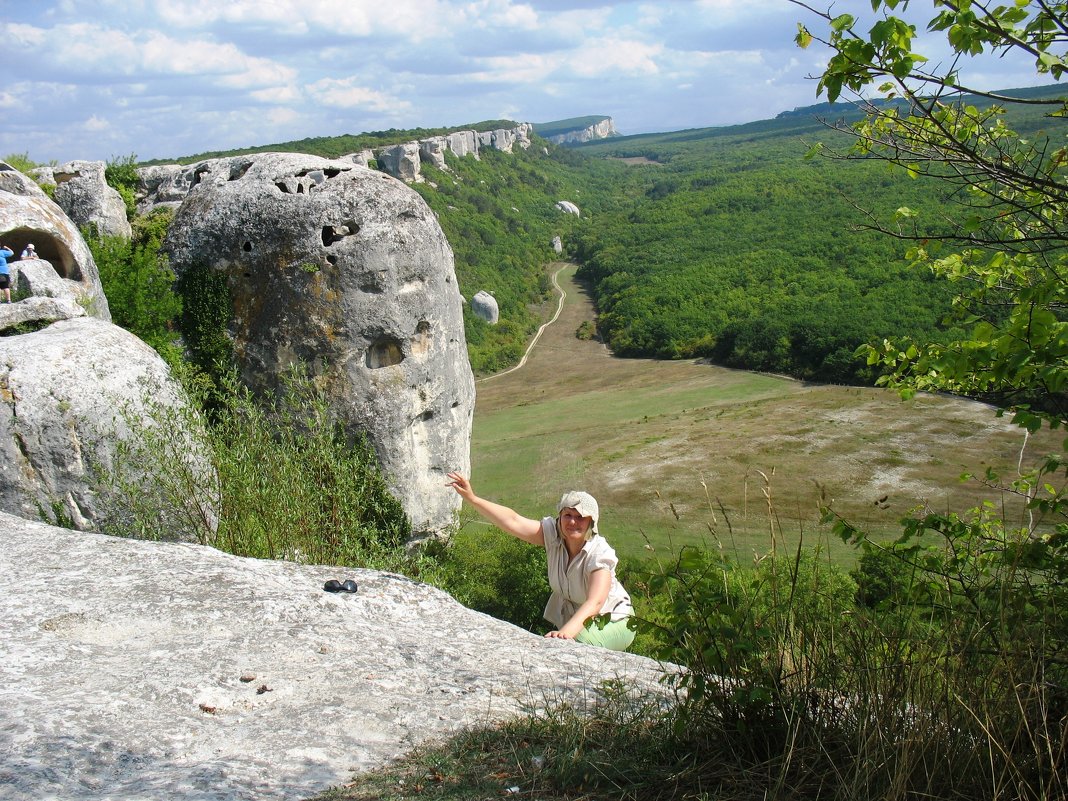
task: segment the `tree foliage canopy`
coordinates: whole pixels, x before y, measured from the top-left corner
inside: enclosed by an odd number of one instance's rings
[[[951,211],[927,216],[901,206],[890,219],[871,218],[871,225],[912,242],[909,257],[957,286],[956,309],[969,334],[948,343],[884,342],[868,349],[868,362],[889,368],[888,383],[906,389],[946,390],[988,397],[1017,412],[1017,421],[1033,430],[1042,424],[1064,425],[1068,411],[1068,327],[1064,313],[1068,299],[1066,248],[1068,241],[1068,151],[1060,122],[1068,111],[1068,94],[993,93],[970,86],[965,71],[974,56],[1031,55],[1037,74],[1060,78],[1064,72],[1068,32],[1068,3],[1020,2],[998,6],[978,2],[934,0],[927,30],[944,33],[956,59],[942,70],[913,48],[917,27],[893,13],[910,9],[909,0],[871,0],[877,18],[866,31],[853,15],[817,11],[797,1],[827,24],[825,39],[800,24],[796,41],[802,48],[821,40],[833,53],[819,79],[819,91],[833,101],[844,91],[857,94],[867,115],[850,128],[855,138],[846,158],[878,158],[903,169],[909,176],[934,178],[950,189]],[[867,103],[871,90],[891,102]]]

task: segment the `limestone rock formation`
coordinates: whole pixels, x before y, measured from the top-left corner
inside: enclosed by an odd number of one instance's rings
[[[43,259],[21,260],[10,265],[17,272],[16,285],[33,298],[60,298],[65,299],[76,304],[76,297],[66,281],[61,278],[51,263]]]
[[[606,117],[598,122],[587,127],[549,136],[548,140],[556,144],[566,144],[587,142],[621,135],[614,127],[614,122],[611,117]]]
[[[493,295],[485,291],[480,291],[472,298],[471,305],[472,311],[479,317],[489,323],[495,325],[499,319],[499,309],[498,304]]]
[[[593,703],[604,680],[618,680],[640,691],[656,692],[661,666],[645,658],[537,636],[463,607],[441,591],[396,575],[235,557],[204,546],[124,540],[68,531],[0,514],[0,620],[0,685],[5,691],[0,723],[0,785],[12,799],[220,801],[285,801],[308,797],[349,780],[353,772],[379,767],[421,743],[555,702]],[[321,588],[329,578],[353,578],[360,588],[356,594],[327,594]]]
[[[401,501],[417,533],[438,533],[450,525],[460,500],[445,484],[445,472],[467,469],[475,389],[464,338],[460,295],[455,278],[452,252],[432,212],[418,194],[398,180],[344,161],[297,154],[262,154],[234,159],[226,170],[205,176],[178,211],[165,244],[173,267],[181,274],[203,267],[225,277],[232,301],[228,332],[243,381],[255,391],[278,390],[281,376],[297,361],[308,365],[342,425],[367,434],[394,495]]]
[[[37,298],[3,306],[0,323],[4,328],[29,318],[37,321],[73,316],[34,332],[0,337],[0,510],[29,519],[69,520],[77,530],[98,530],[106,521],[120,522],[122,504],[116,503],[118,490],[99,487],[93,473],[93,463],[111,472],[120,466],[135,485],[137,497],[158,497],[162,486],[144,472],[138,457],[124,452],[124,447],[141,441],[141,430],[157,425],[152,408],[181,408],[183,403],[162,359],[149,346],[119,327],[88,316],[77,317],[79,306],[68,301]],[[206,500],[214,495],[214,475],[193,433],[176,428],[167,432],[176,449],[187,457],[192,481],[190,504],[168,521],[174,538],[193,538],[195,534],[185,521],[185,512],[212,517]]]
[[[561,237],[557,236],[554,236],[551,243],[553,250],[557,255],[562,254],[563,248]]]
[[[420,171],[421,166],[420,155],[420,146],[418,142],[409,142],[386,147],[377,151],[377,161],[381,170],[394,177],[407,182],[412,182],[421,178]]]
[[[81,234],[61,208],[46,195],[36,183],[5,163],[0,162],[0,241],[19,254],[27,244],[33,243],[40,258],[50,264],[67,290],[68,295],[84,305],[90,315],[107,321],[111,319],[107,301],[102,289],[95,261]],[[12,266],[20,268],[24,262],[13,262]]]
[[[167,207],[176,209],[187,196],[195,181],[195,168],[175,164],[173,165],[154,165],[137,169],[139,184],[137,192],[137,214],[145,215],[156,207]]]
[[[580,210],[577,205],[570,201],[564,200],[560,200],[555,205],[556,208],[564,213],[571,214],[577,217],[581,216]]]
[[[445,153],[448,149],[448,142],[445,136],[438,136],[419,141],[419,151],[420,161],[427,163],[440,170],[445,170],[446,166]]]
[[[93,226],[103,235],[119,236],[129,239],[132,235],[132,230],[127,218],[125,205],[118,191],[108,185],[105,178],[106,163],[102,161],[72,161],[53,169],[53,179],[56,185],[54,196],[55,200],[77,227]]]
[[[374,157],[373,151],[369,149],[366,149],[343,157],[360,166],[369,167]]]

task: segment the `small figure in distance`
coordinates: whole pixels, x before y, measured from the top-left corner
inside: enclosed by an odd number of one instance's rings
[[[614,550],[598,532],[599,509],[596,500],[588,493],[577,491],[566,492],[559,502],[556,517],[548,516],[539,521],[522,516],[510,508],[479,497],[475,493],[469,480],[458,473],[452,472],[448,474],[449,485],[492,524],[516,538],[546,549],[549,581],[552,592],[544,611],[544,618],[557,627],[545,637],[577,640],[583,643],[621,651],[626,650],[634,640],[634,633],[627,624],[634,611],[630,597],[614,574],[618,560]],[[611,622],[601,626],[592,619],[603,614],[611,614]]]
[[[9,248],[4,245],[0,244],[0,290],[2,290],[6,298],[6,303],[11,303],[10,276],[10,267],[7,260],[13,256],[14,252]]]
[[[37,254],[33,243],[29,243],[20,255],[20,260],[26,260],[39,258]]]

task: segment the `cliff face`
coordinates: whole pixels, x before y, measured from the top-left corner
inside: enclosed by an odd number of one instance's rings
[[[613,119],[609,117],[587,127],[547,137],[550,141],[557,144],[581,143],[621,135],[615,128]]]

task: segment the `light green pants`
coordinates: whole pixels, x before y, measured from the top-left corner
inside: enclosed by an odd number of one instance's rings
[[[631,644],[635,637],[635,632],[628,627],[628,619],[624,618],[620,620],[611,622],[603,626],[598,626],[597,621],[590,621],[583,631],[575,637],[576,641],[589,645],[601,647],[617,651],[625,651]]]

